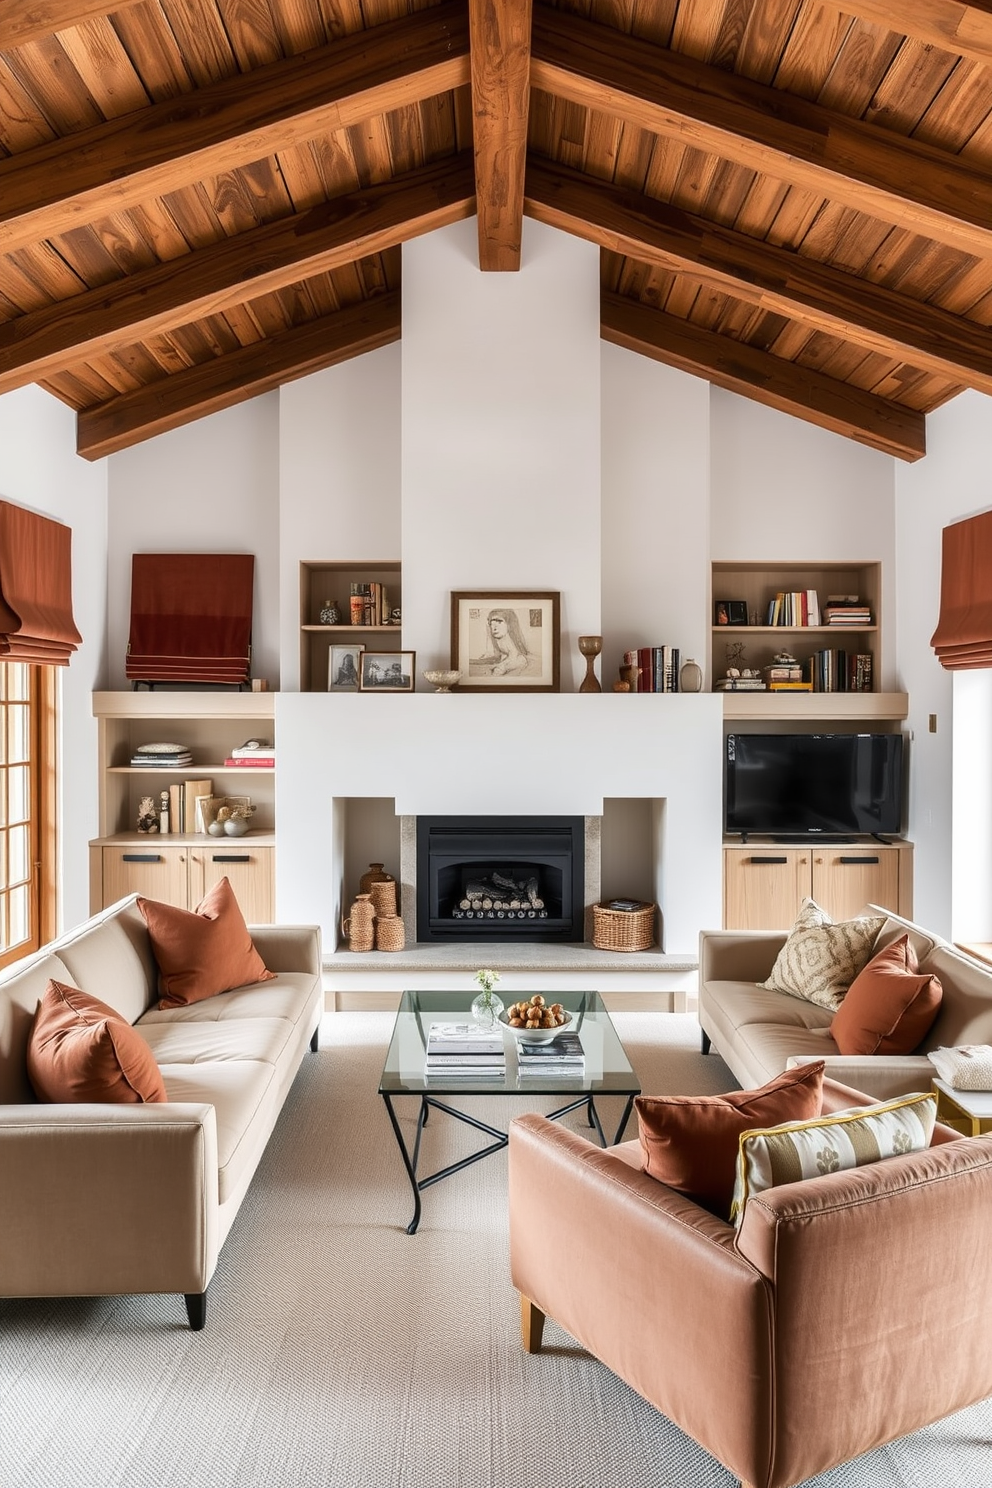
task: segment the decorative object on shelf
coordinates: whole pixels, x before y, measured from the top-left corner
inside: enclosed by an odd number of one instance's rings
[[[680,690],[684,693],[699,693],[702,688],[703,676],[701,667],[694,659],[688,658],[681,666],[679,680]]]
[[[405,927],[402,918],[395,914],[377,915],[375,926],[375,939],[376,949],[385,952],[395,952],[404,949],[405,943]]]
[[[560,592],[491,590],[451,592],[451,667],[461,670],[461,691],[559,692],[560,688]]]
[[[432,684],[436,693],[449,693],[460,678],[461,674],[459,671],[450,669],[430,669],[423,672],[424,679]]]
[[[612,685],[613,691],[616,693],[630,693],[630,683],[626,680],[617,680]]]
[[[159,813],[154,798],[149,795],[141,797],[139,802],[136,827],[139,834],[157,834],[159,830]]]
[[[352,905],[349,914],[343,922],[343,931],[349,942],[350,950],[357,952],[366,952],[374,949],[375,937],[374,923],[375,919],[375,911],[369,893],[359,893]]]
[[[159,827],[160,833],[164,835],[169,834],[172,829],[170,822],[170,796],[168,790],[163,789],[160,794],[159,819]]]
[[[401,606],[393,606],[390,611],[389,618],[390,625],[398,626],[401,624],[402,616]]]
[[[363,644],[330,645],[329,652],[328,679],[328,691],[354,692],[359,690],[361,658],[365,648]]]
[[[629,952],[650,950],[655,942],[655,922],[656,906],[652,903],[629,899],[616,899],[593,906],[593,946],[599,949]]]
[[[326,600],[320,611],[319,617],[321,625],[335,626],[341,624],[341,616],[339,606],[335,599]]]
[[[594,635],[578,636],[578,648],[586,663],[586,672],[579,688],[580,693],[596,693],[601,692],[601,685],[595,673],[595,659],[600,653],[602,649],[602,636]]]
[[[504,1010],[504,1004],[494,989],[501,979],[499,971],[491,968],[479,968],[474,975],[474,979],[479,985],[482,991],[472,1000],[471,1013],[474,1021],[479,1028],[490,1029],[496,1025],[500,1015]]]
[[[229,836],[238,837],[245,835],[249,829],[251,816],[256,808],[252,805],[247,807],[238,807],[232,808],[230,816],[224,822],[224,833]]]
[[[367,888],[369,894],[378,919],[397,915],[397,885],[393,878],[387,876],[380,880],[373,881]]]
[[[366,650],[361,654],[359,672],[359,690],[363,692],[415,692],[415,651],[375,652]]]
[[[377,883],[394,882],[392,875],[385,871],[383,862],[371,862],[368,870],[361,875],[359,885],[359,893],[363,895],[369,894],[373,885]]]
[[[714,600],[714,623],[717,625],[748,626],[748,613],[747,602],[743,600],[724,600]]]
[[[637,685],[641,670],[639,666],[632,664],[623,664],[620,668],[621,681],[626,684],[625,690],[634,693],[637,691]]]

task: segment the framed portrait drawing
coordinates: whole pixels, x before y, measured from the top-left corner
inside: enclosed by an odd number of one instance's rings
[[[329,652],[328,691],[358,691],[360,682],[361,656],[365,649],[363,644],[330,645]]]
[[[413,692],[415,688],[415,651],[382,652],[362,650],[359,666],[360,692]]]
[[[559,692],[560,688],[560,596],[558,591],[453,591],[451,593],[451,667],[461,672],[459,691]]]

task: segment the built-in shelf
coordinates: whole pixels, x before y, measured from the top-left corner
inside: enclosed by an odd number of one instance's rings
[[[799,721],[811,723],[841,720],[888,721],[902,721],[908,717],[909,705],[908,694],[903,692],[843,693],[774,693],[766,691],[741,691],[722,694],[725,721]]]
[[[376,649],[400,650],[402,645],[401,627],[394,624],[320,624],[320,611],[330,600],[336,603],[343,620],[348,616],[352,584],[378,583],[385,588],[390,608],[401,605],[401,564],[395,560],[305,560],[300,563],[300,691],[327,691],[331,644],[368,645],[369,638],[375,637]]]

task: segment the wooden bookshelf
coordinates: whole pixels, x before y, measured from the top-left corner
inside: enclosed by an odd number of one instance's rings
[[[390,608],[401,606],[401,563],[393,560],[328,560],[324,561],[302,561],[300,565],[300,691],[326,691],[328,686],[329,651],[332,644],[360,642],[375,649],[398,650],[402,647],[401,627],[397,625],[353,625],[348,622],[350,593],[352,583],[379,583],[386,587]],[[335,600],[342,617],[342,624],[330,626],[320,623],[320,610],[330,600]]]

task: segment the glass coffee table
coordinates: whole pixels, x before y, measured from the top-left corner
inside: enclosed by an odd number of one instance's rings
[[[597,992],[554,992],[554,996],[574,1017],[569,1029],[579,1034],[586,1060],[582,1074],[520,1075],[514,1036],[505,1030],[505,1071],[490,1078],[477,1075],[460,1076],[450,1072],[425,1074],[427,1033],[433,1020],[472,1021],[464,991],[404,991],[379,1083],[379,1087],[413,1192],[414,1214],[406,1233],[415,1234],[421,1217],[421,1193],[431,1185],[508,1146],[508,1133],[448,1104],[443,1096],[568,1096],[567,1102],[547,1115],[555,1120],[585,1105],[589,1124],[605,1147],[607,1143],[594,1099],[602,1094],[627,1098],[612,1142],[620,1141],[640,1086],[606,1008]],[[417,1177],[421,1139],[431,1108],[444,1112],[494,1139],[479,1151],[426,1176]],[[393,1105],[394,1096],[418,1096],[420,1103],[412,1152],[407,1146]]]

